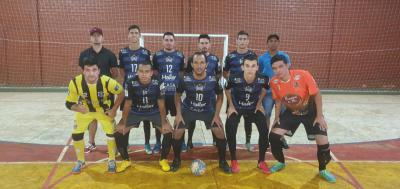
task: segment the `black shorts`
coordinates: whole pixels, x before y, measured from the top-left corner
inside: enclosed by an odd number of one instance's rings
[[[141,121],[147,121],[152,122],[154,128],[161,128],[161,118],[160,113],[156,113],[145,115],[137,114],[130,112],[128,116],[126,125],[127,127],[132,126],[135,128],[138,128],[140,124]]]
[[[327,136],[327,131],[324,129],[320,128],[318,124],[314,125],[313,124],[315,120],[316,116],[316,108],[315,103],[310,103],[308,109],[308,113],[304,115],[295,115],[288,109],[286,109],[284,113],[280,115],[280,124],[277,124],[272,127],[277,128],[279,128],[284,129],[289,131],[284,135],[291,136],[293,136],[295,132],[301,123],[304,125],[306,132],[308,140],[315,140],[315,135],[323,135]]]
[[[238,114],[234,113],[230,115],[226,120],[231,119],[231,122],[232,120],[234,124],[239,124],[240,120],[240,118],[243,116],[249,123],[262,124],[263,126],[265,125],[268,129],[267,124],[265,117],[261,111],[256,111],[258,112],[254,113],[254,110],[237,110]],[[227,120],[226,122],[228,122]]]
[[[187,129],[192,121],[196,121],[197,120],[202,121],[204,122],[207,129],[211,129],[213,127],[218,127],[216,124],[212,125],[211,124],[214,117],[214,112],[196,112],[184,109],[182,109],[182,113],[183,121],[186,123],[184,124],[180,124],[178,128],[181,129]]]
[[[176,116],[175,98],[176,97],[172,95],[170,95],[165,95],[165,101],[166,115],[170,114],[172,116]]]

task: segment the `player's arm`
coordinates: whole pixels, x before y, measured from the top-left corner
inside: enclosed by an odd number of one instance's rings
[[[159,75],[159,66],[156,55],[155,53],[152,58],[152,67],[154,75]]]
[[[186,67],[187,67],[186,63],[186,59],[184,55],[182,54],[183,57],[182,58],[181,63],[179,69],[179,77],[183,77],[183,76],[185,72]]]
[[[215,124],[219,127],[222,128],[223,126],[223,124],[220,118],[220,111],[222,106],[223,100],[223,90],[221,85],[220,85],[218,80],[217,79],[216,86],[216,92],[217,96],[215,110],[214,117],[211,124]]]
[[[324,118],[323,113],[322,96],[316,82],[315,81],[312,75],[307,71],[305,71],[304,74],[304,79],[306,80],[306,84],[310,97],[310,99],[313,98],[315,102],[317,111],[317,114],[313,125],[315,126],[319,124],[320,127],[326,129],[327,129],[327,124]]]
[[[112,78],[117,79],[118,79],[119,75],[119,72],[117,59],[114,53],[110,52],[111,53],[110,56],[110,70]]]
[[[79,101],[79,96],[77,91],[77,87],[75,85],[73,81],[70,81],[68,89],[68,97],[67,95],[65,106],[66,104],[67,109],[77,112],[83,113],[84,114],[88,112],[84,105],[82,105]]]
[[[223,72],[223,77],[226,79],[228,79],[230,75],[230,71],[229,73],[230,67],[230,60],[229,56],[230,55],[226,56],[224,63]]]
[[[264,77],[264,82],[262,88],[261,93],[258,100],[256,107],[256,111],[258,110],[265,114],[265,111],[263,107],[263,100],[265,97],[267,93],[267,91],[270,87],[269,86],[269,79],[266,77]]]
[[[256,105],[256,109],[255,112],[260,111],[264,114],[265,114],[265,111],[263,107],[263,103],[262,102],[265,96],[266,96],[267,90],[266,88],[262,88],[261,93],[259,96],[259,98]]]
[[[177,88],[175,94],[175,99],[176,115],[174,125],[175,127],[179,127],[179,125],[182,121],[183,124],[185,124],[183,120],[181,109],[181,98],[182,94],[184,91],[184,82],[183,77],[181,77]]]
[[[123,84],[125,76],[125,65],[123,61],[122,60],[122,53],[120,50],[119,55],[119,62],[118,66],[119,70],[119,77],[117,79],[118,82],[122,84]]]
[[[173,131],[173,130],[170,124],[167,119],[166,115],[165,100],[164,96],[162,95],[161,97],[161,94],[157,101],[160,113],[161,120],[161,124],[162,128],[161,129],[163,134],[168,133]]]
[[[124,98],[123,88],[121,84],[117,82],[117,80],[110,78],[108,81],[108,88],[107,90],[111,93],[117,96],[117,97],[113,106],[110,110],[108,110],[105,112],[108,117],[113,118],[116,116],[116,113]]]
[[[217,61],[217,66],[215,68],[215,73],[217,78],[221,79],[221,78],[222,72],[221,74],[222,70],[222,67],[221,69],[222,65],[221,66],[220,61],[218,57],[216,57]]]
[[[233,83],[231,78],[229,78],[228,83],[225,90],[225,94],[227,99],[228,106],[227,115],[229,119],[229,116],[233,113],[234,113],[238,114],[235,108],[232,100],[231,89],[233,87]]]

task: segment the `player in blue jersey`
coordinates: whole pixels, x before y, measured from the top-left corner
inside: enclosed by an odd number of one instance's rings
[[[164,32],[163,38],[162,45],[163,43],[163,49],[155,53],[153,57],[153,68],[158,76],[160,77],[166,88],[165,97],[165,103],[166,113],[172,116],[176,116],[176,110],[174,102],[174,97],[177,85],[178,85],[180,75],[183,75],[183,73],[185,66],[184,62],[185,60],[183,53],[175,49],[175,35],[171,32]],[[184,145],[182,149],[187,149]]]
[[[271,60],[273,56],[278,55],[282,55],[287,61],[289,68],[291,64],[290,59],[290,58],[285,52],[281,51],[278,50],[279,45],[280,41],[280,38],[278,34],[272,33],[274,34],[270,34],[267,38],[267,45],[268,49],[264,54],[259,57],[259,61],[260,73],[261,73],[265,76],[266,76],[270,79],[275,75],[272,69],[271,64]],[[265,112],[265,116],[267,120],[268,125],[270,125],[270,119],[273,107],[275,103],[275,102],[272,98],[272,94],[271,89],[267,90],[267,94],[263,101],[263,105]],[[284,137],[282,137],[282,140],[283,148],[288,149],[289,147]],[[285,108],[283,106],[280,113],[284,112]]]
[[[237,45],[237,49],[234,51],[228,54],[226,58],[225,57],[225,62],[223,70],[224,78],[228,79],[230,74],[236,74],[241,72],[241,66],[243,62],[243,57],[244,57],[249,54],[255,54],[253,51],[248,48],[249,40],[249,35],[248,33],[244,31],[240,31],[237,35],[237,39],[236,41]],[[251,122],[247,119],[247,116],[244,116],[244,123],[246,139],[246,143],[245,145],[247,150],[252,152],[254,147],[253,147],[250,142],[252,130],[252,126]],[[227,106],[229,106],[229,102],[227,102]]]
[[[118,150],[120,153],[123,161],[117,169],[117,172],[121,172],[132,165],[131,164],[127,149],[129,138],[130,129],[138,127],[141,121],[151,121],[155,127],[163,133],[163,137],[160,162],[159,163],[163,171],[169,171],[170,167],[168,163],[167,157],[170,150],[173,130],[166,117],[164,97],[165,93],[165,88],[160,79],[153,75],[152,66],[150,62],[143,62],[138,65],[137,76],[126,81],[125,96],[125,104],[121,120],[117,127],[117,131],[115,135]]]
[[[121,49],[119,53],[119,65],[121,76],[123,79],[123,83],[130,79],[135,77],[136,75],[139,63],[144,62],[150,62],[151,52],[145,48],[140,46],[140,41],[141,34],[140,27],[136,25],[131,25],[128,29],[128,36],[129,46]],[[145,143],[144,147],[146,154],[159,153],[161,146],[161,134],[156,128],[156,144],[152,150],[149,142],[150,138],[150,122],[144,120],[143,126],[145,137]],[[123,103],[120,110],[123,110]]]
[[[269,89],[269,79],[258,73],[258,65],[257,56],[253,54],[250,54],[244,57],[242,68],[243,72],[235,74],[231,74],[229,78],[225,93],[228,100],[230,102],[227,115],[226,126],[226,134],[231,156],[231,169],[233,173],[238,173],[240,170],[236,155],[236,136],[238,125],[242,116],[247,116],[248,120],[255,123],[259,132],[259,139],[258,143],[259,147],[259,151],[258,168],[262,170],[266,174],[270,173],[265,161],[265,154],[268,147],[268,126],[264,114],[264,110],[262,105],[262,101],[266,94],[267,89]]]
[[[174,124],[174,138],[172,143],[174,151],[174,159],[171,168],[172,171],[176,171],[180,168],[181,162],[180,155],[181,151],[182,137],[187,126],[187,124],[195,120],[204,121],[206,128],[211,130],[216,136],[219,159],[219,167],[226,173],[230,173],[231,171],[229,166],[225,159],[226,143],[224,132],[223,124],[220,118],[220,114],[223,98],[223,90],[219,83],[218,79],[213,75],[207,75],[206,70],[207,64],[205,54],[198,52],[193,55],[193,63],[192,61],[193,72],[187,74],[180,79],[179,85],[176,91],[175,101],[177,112]],[[215,104],[212,103],[212,99],[217,95],[216,102]],[[183,101],[181,99],[183,93],[185,93],[185,97]]]
[[[207,65],[206,71],[208,75],[214,75],[218,78],[222,77],[221,76],[221,67],[219,63],[219,58],[215,55],[211,53],[210,52],[211,44],[210,40],[211,40],[208,34],[201,34],[198,38],[198,50],[202,52],[206,55]],[[193,147],[192,138],[194,133],[196,122],[196,121],[191,122],[193,123],[189,123],[188,130],[187,150],[188,149],[192,149]],[[193,57],[189,57],[187,65],[186,72],[189,73],[193,71],[191,64],[193,60]],[[213,143],[215,147],[216,142],[214,134],[213,136]]]

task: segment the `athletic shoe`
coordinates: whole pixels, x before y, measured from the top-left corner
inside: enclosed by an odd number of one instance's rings
[[[181,152],[187,152],[187,147],[185,143],[183,142],[182,141]]]
[[[108,172],[111,173],[116,173],[116,161],[114,160],[109,160],[108,163]]]
[[[270,173],[269,169],[267,165],[264,161],[260,162],[259,162],[257,166],[260,170],[262,170],[264,174],[269,174]]]
[[[181,160],[176,158],[175,157],[170,167],[170,170],[173,172],[175,172],[180,168],[181,164]]]
[[[228,161],[222,160],[224,161],[219,161],[219,168],[223,171],[228,174],[231,174],[232,172],[230,167],[228,163],[226,162]]]
[[[78,160],[75,166],[73,167],[72,172],[74,174],[78,174],[81,172],[81,168],[82,170],[85,166],[85,162],[81,161]]]
[[[336,181],[336,179],[334,175],[327,170],[325,169],[326,170],[321,170],[319,173],[320,176],[324,179],[330,183],[335,183]]]
[[[285,166],[285,164],[280,162],[277,163],[270,168],[270,173],[274,173],[279,171],[283,169]]]
[[[117,172],[119,173],[124,171],[132,165],[131,161],[129,160],[123,160],[119,167],[117,167]]]
[[[248,143],[245,144],[246,149],[250,152],[254,151],[254,146],[252,144]]]
[[[92,144],[93,143],[89,143],[85,146],[84,151],[85,153],[89,153],[94,151],[96,149],[96,145],[94,143]]]
[[[159,161],[159,165],[160,165],[162,170],[165,172],[171,171],[170,170],[171,168],[169,164],[167,159],[164,159]]]
[[[231,160],[231,169],[232,173],[239,173],[240,171],[240,167],[237,160]]]
[[[145,144],[144,147],[145,153],[149,155],[153,154],[152,153],[152,150],[150,144]]]
[[[157,143],[154,145],[154,147],[152,151],[153,154],[156,154],[160,152],[161,148],[161,144]]]

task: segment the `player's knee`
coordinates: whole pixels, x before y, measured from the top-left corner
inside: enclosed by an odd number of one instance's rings
[[[214,129],[213,132],[217,139],[225,139],[225,137],[224,132],[220,129]]]
[[[271,145],[272,148],[279,146],[281,146],[281,140],[280,140],[282,136],[282,135],[277,134],[273,132],[271,132],[269,136],[269,141]]]
[[[71,136],[73,140],[74,141],[78,141],[83,140],[84,136],[84,133],[73,133],[75,134],[71,134],[73,135]]]

